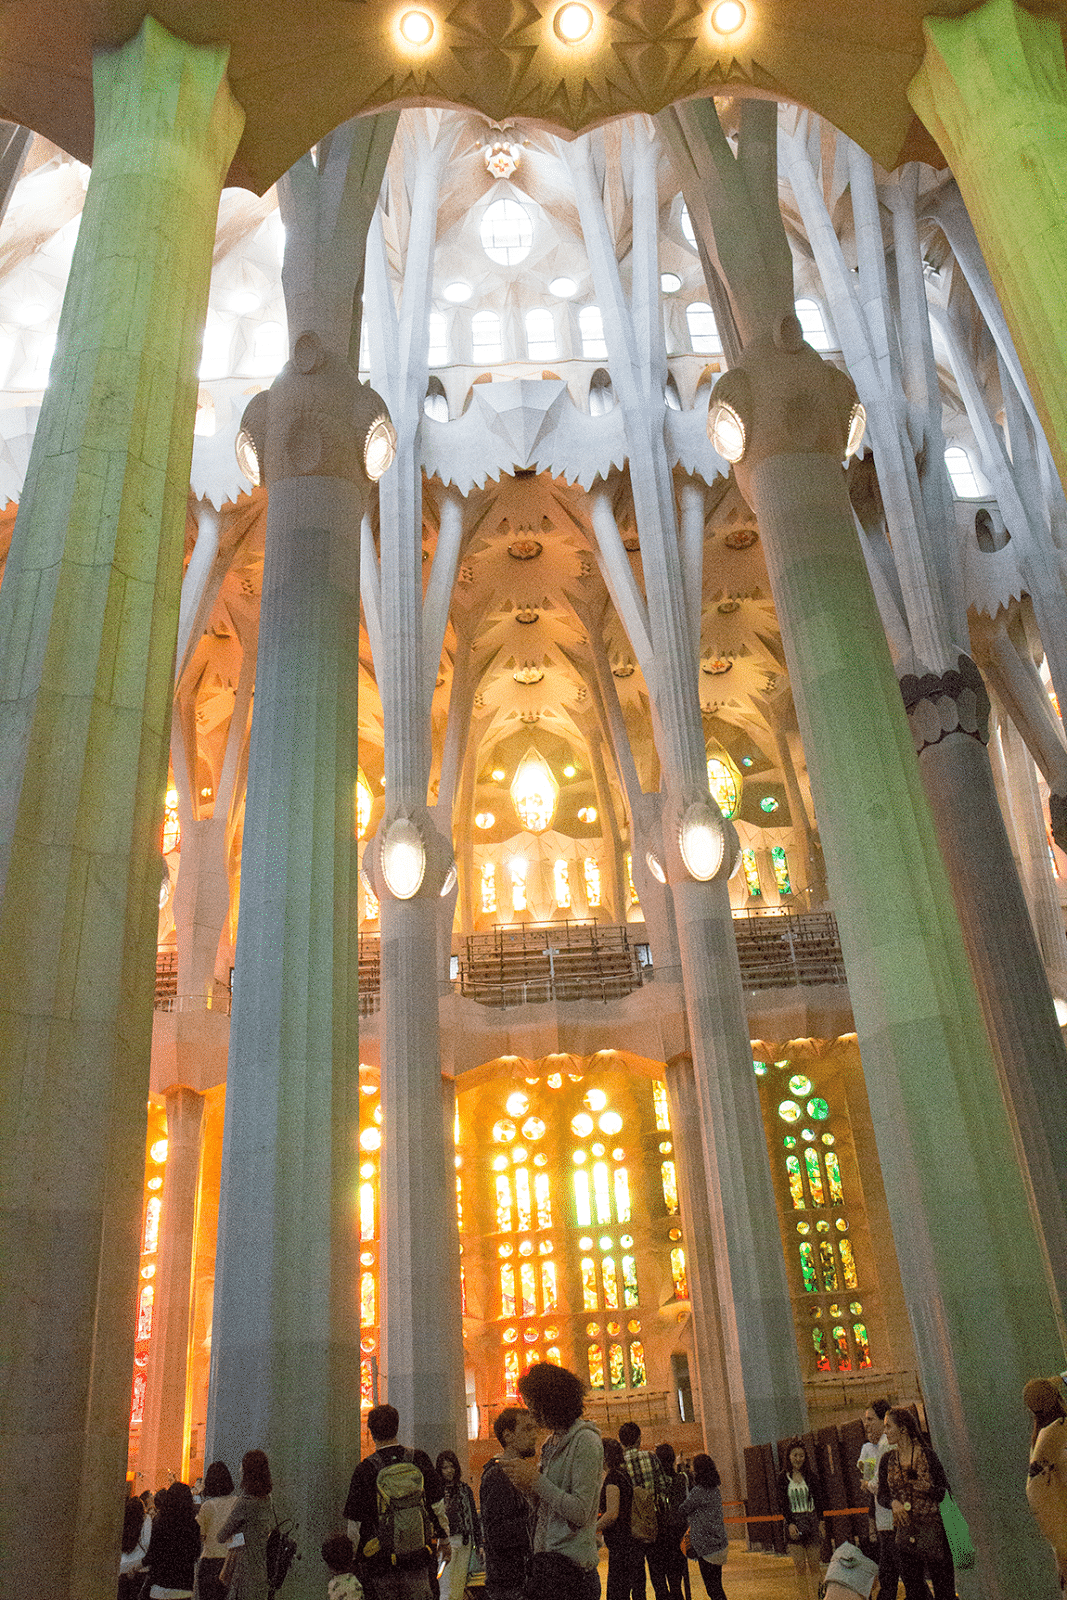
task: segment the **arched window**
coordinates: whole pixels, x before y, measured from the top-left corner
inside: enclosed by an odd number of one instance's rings
[[[256,329],[250,366],[253,372],[266,376],[273,376],[280,372],[288,357],[288,338],[286,329],[278,322],[268,321],[260,324]]]
[[[581,307],[579,314],[579,329],[581,337],[583,357],[588,359],[607,358],[608,352],[603,331],[602,315],[599,307],[595,305]]]
[[[603,415],[611,411],[614,405],[614,396],[610,377],[605,369],[601,368],[595,371],[590,382],[589,395],[589,412],[591,416]]]
[[[805,340],[816,350],[825,351],[833,348],[826,326],[822,311],[816,301],[809,299],[800,299],[795,302],[795,312],[800,322]]]
[[[560,909],[568,909],[571,905],[571,893],[569,883],[569,866],[567,860],[559,859],[554,862],[554,887],[556,906]]]
[[[945,464],[951,481],[954,494],[957,498],[981,498],[982,491],[976,476],[967,451],[962,446],[954,445],[945,449],[944,456]]]
[[[696,235],[691,220],[687,205],[683,202],[679,215],[679,221],[682,233],[687,243],[695,250],[697,249]]]
[[[696,302],[689,305],[686,310],[686,315],[692,349],[694,353],[718,354],[722,352],[722,346],[713,311],[708,303]]]
[[[232,324],[223,320],[214,310],[209,309],[204,329],[199,375],[201,381],[219,378],[228,375],[230,370],[230,351],[232,336]]]
[[[447,324],[445,315],[439,312],[430,312],[428,320],[429,345],[428,350],[428,365],[432,367],[445,365],[448,359]]]
[[[518,264],[528,255],[532,245],[533,231],[532,219],[527,209],[513,198],[502,198],[490,203],[483,214],[480,226],[480,238],[487,256],[494,261],[509,266]]]
[[[447,423],[449,419],[449,412],[447,398],[441,381],[435,376],[430,376],[427,391],[423,405],[424,413],[433,420],[440,422]]]
[[[500,319],[494,311],[483,310],[475,313],[471,321],[472,351],[473,360],[477,364],[484,362],[499,362],[502,358],[502,353]]]
[[[531,360],[557,359],[558,351],[554,322],[551,312],[546,308],[536,308],[527,312],[525,321],[528,355]]]
[[[664,397],[667,408],[677,411],[682,411],[682,404],[676,381],[671,373],[669,374],[665,384]]]

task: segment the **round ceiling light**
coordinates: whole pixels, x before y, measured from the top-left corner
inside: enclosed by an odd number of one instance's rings
[[[555,296],[561,298],[569,298],[574,296],[578,290],[577,282],[570,277],[562,276],[553,280],[549,285],[549,291]]]
[[[686,809],[679,826],[679,847],[686,869],[695,880],[705,882],[713,878],[721,866],[725,850],[725,834],[719,809],[703,801],[696,801]]]
[[[653,853],[650,851],[646,853],[646,863],[654,878],[662,884],[666,884],[667,880],[665,871],[659,861]]]
[[[442,292],[444,300],[457,304],[464,303],[470,299],[473,291],[470,284],[462,281],[455,281],[445,286]]]
[[[589,7],[576,0],[571,0],[556,12],[553,23],[554,30],[558,38],[563,42],[570,45],[580,43],[590,36],[593,28],[593,14]]]
[[[737,411],[724,400],[716,401],[713,395],[709,412],[707,426],[708,437],[714,448],[723,459],[732,464],[739,462],[743,457],[746,446],[746,430],[742,419]]]
[[[421,887],[426,867],[426,849],[419,830],[410,819],[401,816],[392,823],[386,833],[381,849],[381,870],[387,886],[397,900],[410,900]]]
[[[400,20],[399,30],[406,43],[416,46],[424,46],[432,39],[434,31],[434,25],[431,17],[425,12],[413,10],[404,13]]]
[[[238,465],[242,473],[253,486],[258,486],[262,480],[260,461],[252,433],[248,428],[242,426],[235,439],[235,453]]]
[[[853,406],[850,414],[845,451],[846,460],[858,452],[864,436],[866,425],[866,412],[863,404],[857,401]]]
[[[711,14],[711,24],[716,32],[726,35],[736,32],[744,23],[746,16],[745,7],[736,0],[721,0],[721,3],[715,6]]]
[[[388,414],[381,414],[373,422],[367,432],[364,443],[364,468],[369,479],[373,482],[377,482],[391,465],[395,457],[397,441],[396,431]]]
[[[487,811],[479,812],[475,817],[475,825],[481,830],[487,830],[493,827],[495,820],[495,816],[492,812]]]

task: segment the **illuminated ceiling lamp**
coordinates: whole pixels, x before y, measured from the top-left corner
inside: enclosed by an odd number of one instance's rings
[[[680,854],[687,871],[693,879],[702,882],[710,881],[718,872],[724,859],[726,840],[721,817],[717,809],[707,802],[700,800],[690,805],[680,820],[678,837]]]
[[[574,0],[570,0],[557,11],[553,20],[553,28],[558,38],[565,44],[572,45],[581,43],[588,38],[593,29],[594,17],[589,7]]]
[[[547,762],[532,746],[519,765],[510,789],[511,798],[523,827],[533,833],[542,833],[550,826],[560,794],[559,786]]]
[[[391,894],[398,900],[412,899],[420,888],[425,874],[427,862],[426,848],[420,831],[412,821],[405,817],[397,817],[389,827],[382,844],[380,859],[382,875]]]
[[[711,12],[711,25],[715,32],[724,35],[735,33],[743,24],[746,18],[745,7],[737,0],[720,0],[720,3],[714,6]]]
[[[399,29],[401,36],[407,44],[418,47],[426,46],[433,39],[434,29],[433,19],[426,13],[420,10],[412,10],[404,13],[400,18]]]

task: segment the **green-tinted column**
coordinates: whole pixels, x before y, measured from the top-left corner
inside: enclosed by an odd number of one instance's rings
[[[158,839],[166,765],[200,328],[205,311],[219,193],[244,121],[225,81],[226,49],[188,46],[148,19],[133,41],[95,57],[95,157],[48,387],[0,597],[0,1163],[2,1198],[0,1341],[6,1369],[0,1417],[0,1594],[68,1597],[112,1594],[117,1562],[116,1492],[125,1473],[160,863]],[[53,1517],[47,1538],[25,1513],[47,1483]]]
[[[938,142],[955,175],[996,287],[1062,479],[1067,483],[1067,72],[1060,24],[1056,16],[1037,17],[1010,0],[987,0],[987,4],[959,18],[928,17],[925,21],[926,55],[908,90],[914,108]]]

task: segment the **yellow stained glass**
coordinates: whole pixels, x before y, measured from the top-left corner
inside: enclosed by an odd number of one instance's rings
[[[157,1250],[161,1209],[161,1201],[157,1196],[148,1200],[146,1208],[143,1253],[153,1253]]]
[[[583,1293],[583,1311],[599,1310],[599,1302],[595,1263],[593,1259],[587,1257],[581,1259],[580,1265]]]
[[[617,1219],[620,1223],[631,1221],[631,1206],[628,1176],[626,1169],[620,1167],[615,1169],[614,1178],[615,1202]]]
[[[510,1350],[505,1353],[504,1361],[506,1398],[513,1399],[517,1397],[517,1385],[519,1377],[519,1360],[518,1351]]]
[[[535,1174],[534,1181],[534,1191],[536,1207],[538,1229],[547,1229],[552,1227],[552,1221],[549,1178],[546,1173],[540,1172]]]
[[[526,891],[527,863],[524,858],[515,858],[510,862],[509,867],[511,886],[512,910],[516,912],[523,911],[528,908]]]
[[[549,1261],[541,1261],[541,1281],[543,1312],[547,1314],[557,1309],[556,1269],[554,1263]]]
[[[776,845],[771,848],[771,861],[777,888],[780,896],[787,896],[792,894],[791,882],[789,876],[786,852],[782,846]]]
[[[609,1348],[609,1361],[610,1385],[612,1389],[624,1389],[626,1385],[626,1379],[623,1349],[621,1344],[612,1343]]]
[[[546,1361],[558,1366],[562,1366],[562,1358],[560,1349],[556,1346],[549,1346],[545,1352],[545,1357]]]
[[[791,1196],[794,1209],[800,1210],[806,1208],[806,1202],[801,1173],[800,1161],[796,1155],[791,1154],[786,1157],[785,1163]]]
[[[376,1286],[374,1274],[370,1272],[365,1272],[361,1274],[360,1285],[360,1319],[361,1327],[373,1327],[376,1322]]]
[[[360,1235],[361,1241],[372,1241],[375,1236],[375,1197],[373,1183],[366,1182],[360,1185],[359,1199],[360,1219]]]
[[[837,1153],[828,1150],[824,1155],[825,1164],[830,1194],[830,1202],[835,1205],[844,1203],[843,1190],[841,1179],[840,1168]]]
[[[588,1361],[590,1388],[603,1390],[605,1385],[603,1350],[599,1345],[590,1345],[588,1349]]]
[[[849,1289],[858,1289],[858,1278],[852,1246],[848,1239],[843,1238],[838,1240],[838,1244],[844,1275],[845,1287]]]
[[[360,1363],[360,1397],[361,1408],[368,1409],[372,1408],[374,1403],[372,1368],[371,1361],[364,1357]]]
[[[595,858],[585,858],[583,864],[587,906],[591,909],[599,908],[601,904],[601,875],[599,863]]]
[[[858,1367],[870,1367],[872,1363],[866,1326],[862,1323],[858,1322],[853,1325],[853,1335],[858,1355]]]
[[[628,899],[630,905],[638,905],[639,899],[633,876],[633,862],[632,853],[628,851],[625,854],[625,868]]]
[[[380,914],[380,902],[375,893],[364,885],[365,909],[365,920],[377,920]]]
[[[653,1080],[652,1084],[656,1126],[658,1131],[670,1132],[669,1107],[668,1097],[665,1083],[660,1080]]]
[[[762,897],[762,890],[754,851],[750,849],[742,850],[742,865],[744,877],[749,895],[753,897]]]
[[[624,1255],[622,1259],[622,1266],[624,1305],[629,1308],[639,1306],[639,1294],[637,1277],[636,1258],[631,1255]]]
[[[848,1371],[852,1369],[851,1355],[845,1330],[843,1326],[837,1325],[832,1328],[832,1337],[838,1353],[837,1370]]]
[[[646,1367],[642,1341],[632,1340],[629,1347],[631,1386],[637,1388],[646,1386]]]
[[[139,1340],[148,1339],[151,1333],[154,1297],[154,1289],[151,1284],[147,1284],[141,1289],[138,1306],[138,1316],[136,1338]]]
[[[534,1264],[525,1261],[521,1266],[520,1273],[522,1307],[521,1316],[526,1317],[537,1316],[537,1311]]]
[[[710,791],[724,818],[728,820],[734,817],[739,807],[741,788],[740,781],[729,765],[720,758],[712,757],[707,760],[707,772]]]
[[[804,1150],[804,1160],[814,1206],[821,1206],[825,1205],[825,1194],[820,1167],[818,1153],[810,1147]]]
[[[463,1215],[462,1182],[458,1175],[455,1181],[456,1189],[457,1223],[461,1231],[463,1227]]]
[[[814,1258],[813,1245],[809,1242],[805,1241],[798,1246],[804,1287],[807,1292],[818,1293],[818,1281]]]
[[[461,1298],[461,1314],[467,1315],[467,1301],[465,1275],[465,1269],[461,1263],[460,1272]]]
[[[824,1287],[826,1292],[836,1292],[839,1288],[836,1264],[832,1245],[827,1239],[819,1240],[819,1253],[821,1262]]]
[[[609,1256],[602,1259],[602,1271],[605,1308],[610,1309],[619,1309],[619,1296],[616,1264],[613,1258]]]
[[[672,1214],[677,1214],[679,1209],[676,1170],[674,1160],[668,1160],[661,1163],[661,1174],[663,1194],[668,1211]]]
[[[481,911],[487,914],[495,912],[497,908],[496,877],[495,865],[491,862],[484,862],[481,867],[480,878]]]
[[[681,1299],[688,1299],[688,1289],[685,1258],[683,1248],[676,1247],[671,1250],[670,1257],[672,1275],[676,1296]]]
[[[515,1280],[514,1267],[509,1264],[500,1267],[501,1299],[501,1317],[507,1319],[515,1316]]]
[[[567,861],[561,859],[554,862],[554,884],[556,907],[562,909],[569,908],[571,904],[571,895],[569,883],[569,866]]]
[[[612,1217],[608,1167],[604,1162],[596,1162],[593,1168],[593,1177],[597,1219],[598,1224],[611,1223]]]
[[[576,1170],[574,1174],[574,1185],[576,1216],[577,1226],[591,1226],[591,1210],[588,1174],[582,1170]]]
[[[508,1176],[503,1174],[498,1174],[495,1179],[496,1191],[496,1226],[498,1231],[505,1232],[512,1231],[511,1185]]]
[[[530,1188],[528,1168],[520,1168],[515,1171],[514,1175],[517,1218],[517,1230],[522,1231],[530,1230],[532,1224],[532,1214]]]

